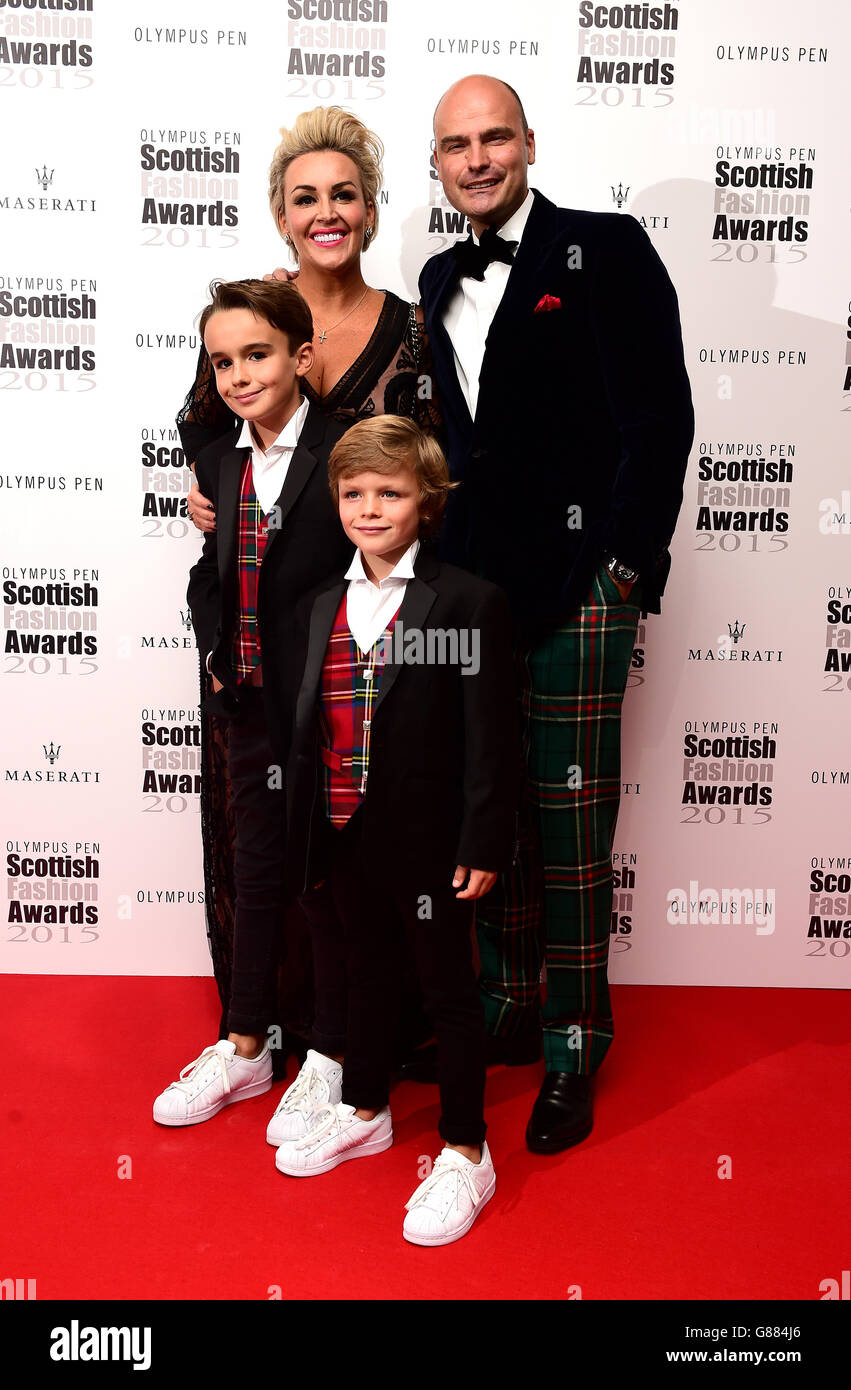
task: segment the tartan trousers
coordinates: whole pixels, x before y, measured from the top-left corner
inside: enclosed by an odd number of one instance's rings
[[[547,984],[542,1018],[546,1070],[590,1074],[597,1070],[613,1038],[613,1023],[607,975],[613,889],[611,854],[620,796],[620,719],[640,608],[637,583],[625,603],[612,579],[601,566],[583,603],[568,624],[551,630],[534,645],[516,650],[525,771],[516,861],[477,905],[477,932],[481,964],[480,986],[489,1034],[509,1038],[521,1028],[529,1008],[538,1008],[541,968],[545,963]]]

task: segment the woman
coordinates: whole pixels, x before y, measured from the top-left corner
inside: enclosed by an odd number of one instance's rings
[[[298,287],[311,309],[315,327],[315,365],[304,381],[304,395],[337,418],[354,420],[384,413],[410,416],[431,433],[439,422],[433,400],[419,398],[419,377],[432,377],[420,310],[389,292],[371,288],[362,278],[361,257],[377,236],[383,145],[354,115],[334,106],[300,113],[291,129],[284,129],[270,168],[269,199],[276,224],[299,264]],[[233,828],[228,815],[227,758],[228,721],[215,716],[205,716],[202,727],[202,778],[201,809],[204,827],[207,929],[216,980],[225,1012],[230,991],[233,931]],[[195,381],[176,420],[187,459],[194,460],[203,447],[232,429],[235,441],[241,424],[218,395],[206,352],[202,348]],[[280,1018],[301,1034],[307,1033],[312,1003],[309,939],[299,914],[291,908],[286,931],[286,969],[281,973]],[[215,514],[195,484],[188,497],[189,514],[199,531],[215,529]],[[410,1042],[422,1036],[413,1010],[404,1010],[411,1021]],[[283,1074],[287,1050],[276,1052],[276,1075]],[[207,674],[201,670],[202,701],[207,693]]]
[[[284,129],[270,169],[269,201],[276,224],[299,265],[298,288],[310,306],[315,326],[315,364],[305,383],[305,395],[337,418],[353,421],[383,412],[411,416],[432,433],[438,421],[432,400],[419,398],[418,377],[429,375],[421,310],[390,292],[370,288],[362,278],[361,257],[377,236],[382,144],[356,117],[338,107],[317,108],[300,114],[291,130]],[[206,354],[202,349],[195,382],[177,419],[187,457],[193,459],[205,444],[238,427],[236,418],[224,405],[215,388]],[[189,497],[189,512],[199,530],[210,530],[209,504],[194,487]]]

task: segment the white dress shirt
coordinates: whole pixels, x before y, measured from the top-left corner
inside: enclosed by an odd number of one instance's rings
[[[264,516],[268,515],[277,502],[284,484],[293,452],[296,446],[309,406],[309,400],[300,397],[300,405],[275,440],[264,452],[255,441],[248,419],[244,421],[236,444],[236,448],[249,447],[252,451],[252,477],[255,493]],[[211,651],[206,657],[206,670],[210,674]]]
[[[367,577],[363,567],[361,553],[358,549],[344,577],[348,580],[347,611],[349,629],[361,651],[369,651],[382,634],[401,603],[409,580],[414,577],[414,564],[420,545],[417,538],[405,552],[389,575],[376,585]]]
[[[277,502],[284,484],[292,456],[298,440],[309,406],[309,400],[300,397],[300,405],[272,444],[263,451],[255,441],[249,422],[245,420],[235,447],[250,447],[252,451],[252,476],[254,488],[263,516],[267,515]]]
[[[453,346],[458,379],[472,418],[475,418],[479,391],[479,380],[489,329],[501,301],[512,266],[495,260],[486,267],[483,282],[468,276],[461,277],[445,311],[444,323]],[[523,202],[496,235],[503,239],[520,243],[534,199],[531,189]],[[477,245],[480,239],[473,234],[473,240]]]

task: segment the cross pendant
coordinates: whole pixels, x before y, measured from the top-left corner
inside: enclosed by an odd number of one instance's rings
[[[320,344],[324,344],[326,337],[326,332],[324,329],[320,332],[318,340]]]

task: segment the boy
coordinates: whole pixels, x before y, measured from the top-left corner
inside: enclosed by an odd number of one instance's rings
[[[345,534],[359,549],[348,569],[299,608],[308,637],[288,774],[289,865],[312,927],[316,1000],[313,1047],[329,1056],[345,1051],[341,1100],[316,1107],[305,1135],[280,1145],[275,1166],[294,1177],[323,1173],[350,1158],[380,1153],[393,1142],[387,1092],[398,995],[395,967],[400,936],[408,935],[438,1045],[443,1153],[409,1202],[402,1234],[413,1243],[438,1246],[461,1238],[494,1192],[495,1178],[484,1125],[485,1035],[471,948],[472,902],[488,891],[513,851],[519,767],[508,607],[501,590],[452,566],[439,564],[426,540],[437,528],[449,488],[447,466],[439,447],[408,419],[385,416],[359,422],[333,447],[328,476]],[[345,1036],[334,1036],[328,1020],[341,1016],[340,1000],[334,998],[334,962],[344,956],[348,992]]]
[[[294,617],[296,601],[352,556],[327,492],[327,456],[342,430],[301,397],[300,384],[313,362],[313,326],[309,308],[296,289],[287,283],[248,280],[211,285],[212,301],[201,315],[200,330],[220,395],[245,424],[235,446],[230,435],[202,449],[195,464],[201,491],[215,502],[218,529],[206,535],[200,559],[191,571],[187,596],[199,649],[213,688],[204,709],[229,718],[228,767],[235,832],[234,874],[236,895],[231,998],[222,1021],[221,1040],[201,1053],[155,1101],[152,1115],[159,1124],[181,1126],[204,1122],[228,1104],[264,1093],[272,1086],[272,1057],[265,1032],[275,1016],[277,966],[284,911],[284,796],[271,771],[286,764],[292,708]]]

